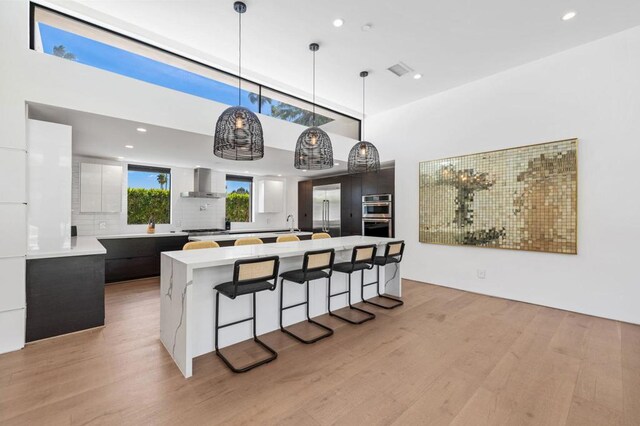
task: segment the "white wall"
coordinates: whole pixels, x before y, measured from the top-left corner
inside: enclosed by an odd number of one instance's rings
[[[396,160],[396,216],[397,236],[407,241],[406,257],[403,263],[403,277],[436,284],[636,323],[640,323],[640,277],[635,267],[638,261],[640,233],[640,201],[636,184],[640,148],[640,26],[624,32],[369,118],[367,134],[378,146],[384,159]],[[451,247],[418,243],[418,162],[427,160],[568,138],[579,137],[579,205],[578,256],[463,247]],[[477,269],[486,269],[486,280],[477,279]]]

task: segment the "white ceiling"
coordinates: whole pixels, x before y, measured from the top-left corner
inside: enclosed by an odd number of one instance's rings
[[[304,172],[293,167],[294,152],[265,146],[265,157],[259,161],[241,162],[221,159],[213,155],[213,137],[179,130],[67,109],[38,104],[29,104],[29,117],[34,119],[59,123],[72,126],[72,150],[74,155],[97,157],[147,165],[192,168],[199,166],[224,172],[262,176],[314,176],[347,173],[346,162],[336,159],[338,165],[327,171]],[[147,129],[147,133],[141,133],[136,130],[139,126]],[[125,148],[125,145],[133,145],[133,149]]]
[[[367,111],[374,114],[573,47],[640,24],[640,0],[545,0],[525,1],[503,0],[465,1],[421,0],[331,0],[313,1],[289,0],[267,1],[247,0],[248,10],[243,17],[243,63],[246,75],[255,80],[309,99],[311,84],[311,55],[307,47],[313,40],[322,44],[317,56],[317,93],[319,101],[340,110],[352,113],[361,111],[361,85],[358,73],[364,69],[372,71],[368,80]],[[83,0],[79,2],[67,0],[49,0],[52,4],[133,35],[234,72],[237,62],[237,15],[232,9],[233,0]],[[423,79],[415,80],[409,75],[399,78],[385,69],[401,60],[423,75]],[[560,19],[567,10],[575,10],[579,13],[575,19],[565,22]],[[332,21],[339,16],[346,22],[341,28],[332,27]],[[370,32],[361,31],[361,25],[372,24]]]

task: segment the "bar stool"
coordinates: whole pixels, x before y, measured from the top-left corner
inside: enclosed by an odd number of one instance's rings
[[[234,265],[233,281],[220,284],[215,286],[216,294],[215,337],[215,352],[234,373],[242,373],[269,362],[277,358],[277,352],[260,340],[256,334],[256,293],[267,290],[273,291],[276,287],[279,265],[279,256],[274,256],[251,259],[237,260]],[[220,329],[252,320],[253,340],[271,354],[268,358],[256,362],[237,369],[220,351],[218,341],[219,328]],[[244,319],[221,325],[219,323],[220,308],[219,300],[220,294],[232,300],[241,295],[252,295],[252,316]],[[273,283],[268,282],[273,279]]]
[[[364,270],[372,270],[377,248],[376,245],[364,245],[354,247],[350,262],[346,262],[335,264],[333,268],[334,271],[348,274],[348,290],[334,294],[331,293],[331,281],[329,281],[328,295],[329,299],[328,304],[328,308],[329,314],[352,324],[361,324],[376,317],[374,313],[352,306],[350,297],[351,289],[351,274],[357,271],[361,271],[361,282],[364,283]],[[330,306],[332,297],[337,296],[347,294],[349,306],[350,309],[366,314],[365,318],[359,321],[355,321],[332,312]]]
[[[405,246],[404,240],[386,243],[384,256],[375,257],[374,263],[377,267],[377,278],[375,282],[367,283],[362,282],[361,291],[362,302],[386,309],[394,309],[404,304],[404,301],[384,295],[379,293],[380,271],[380,267],[388,264],[401,262]],[[381,298],[393,301],[394,303],[390,305],[383,305],[373,302],[365,300],[363,296],[365,286],[376,285],[377,296]]]
[[[234,242],[234,246],[255,245],[263,244],[263,242],[260,238],[252,237],[248,237],[244,238],[240,238],[238,239]]]
[[[211,248],[218,248],[220,247],[218,243],[214,241],[192,241],[194,242],[190,242],[186,243],[183,247],[183,250],[204,249]]]
[[[296,242],[300,241],[300,240],[298,236],[294,234],[287,234],[285,235],[281,235],[277,237],[276,242],[277,243],[292,242]]]
[[[313,240],[322,239],[326,239],[331,238],[331,235],[327,233],[322,232],[320,233],[313,233],[311,239]]]
[[[335,257],[335,252],[333,248],[327,250],[309,251],[304,254],[302,269],[285,272],[280,274],[281,280],[280,305],[280,327],[281,331],[306,344],[314,343],[333,334],[333,329],[330,328],[311,319],[309,313],[309,282],[318,279],[327,278],[330,284],[331,279],[332,269]],[[286,329],[283,325],[283,314],[285,310],[300,306],[306,305],[306,312],[307,322],[325,330],[325,332],[319,336],[312,339],[305,339]],[[306,301],[288,306],[283,305],[284,284],[284,280],[299,284],[306,284]]]

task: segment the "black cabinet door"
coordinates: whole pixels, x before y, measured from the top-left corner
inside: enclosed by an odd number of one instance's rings
[[[112,239],[100,239],[101,244],[107,249],[105,268],[105,281],[109,283],[151,277],[160,275],[160,260],[161,252],[181,250],[188,241],[188,236],[161,236],[157,237],[122,238]]]
[[[394,194],[394,187],[395,169],[391,168],[389,169],[381,169],[378,175],[377,185],[377,189],[379,194]]]
[[[307,181],[302,181],[298,183],[298,228],[305,231],[312,231],[312,201],[313,181],[309,180]]]
[[[352,235],[353,230],[351,225],[352,215],[352,194],[351,175],[340,176],[341,190],[341,236],[347,236]]]
[[[107,249],[106,259],[117,259],[144,256],[153,256],[157,251],[155,238],[166,238],[164,237],[140,237],[138,238],[107,238],[99,239],[100,243]]]
[[[351,235],[361,235],[362,233],[361,229],[362,211],[362,174],[351,175],[351,200],[350,225]]]
[[[160,254],[156,255],[117,259],[108,259],[105,263],[105,278],[106,283],[110,283],[137,279],[158,276],[160,272]]]
[[[26,260],[26,342],[32,341],[104,325],[104,276],[105,260],[104,255],[89,255],[68,257]]]
[[[362,176],[362,195],[366,195],[377,194],[379,193],[378,188],[378,173],[374,173],[364,173]]]
[[[175,251],[182,250],[183,246],[188,242],[188,236],[176,236],[174,237],[160,237],[154,238],[156,241],[156,250],[158,254],[162,252],[169,251]]]

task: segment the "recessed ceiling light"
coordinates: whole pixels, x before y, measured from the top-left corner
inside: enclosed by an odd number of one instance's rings
[[[562,16],[562,20],[564,21],[567,21],[573,19],[577,14],[578,13],[574,11],[570,11],[566,13]]]
[[[372,25],[370,24],[364,24],[361,28],[361,30],[367,32],[365,31],[370,31],[372,29]]]
[[[280,177],[283,175],[281,174],[276,175],[279,177]]]
[[[139,132],[144,133],[148,132],[147,131],[147,129],[142,127],[138,127],[136,130]]]
[[[333,21],[334,28],[335,27],[340,27],[344,24],[344,20],[340,18],[338,18]]]
[[[340,164],[336,162],[335,161],[334,166],[339,166]]]
[[[307,170],[305,169],[301,170],[304,172],[307,172]]]
[[[129,149],[133,149],[135,147],[132,145],[125,145],[125,148]]]
[[[200,168],[201,166],[200,165],[196,165],[195,168]]]
[[[418,79],[422,78],[422,74],[418,73],[417,73],[412,77],[417,80]]]

